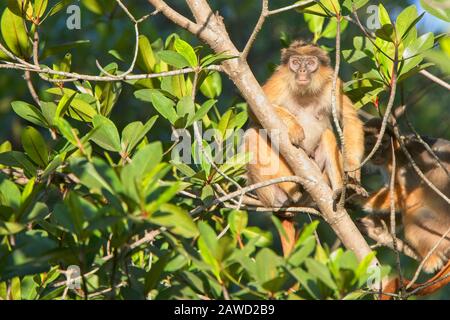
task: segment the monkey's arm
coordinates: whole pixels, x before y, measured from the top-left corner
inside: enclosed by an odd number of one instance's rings
[[[363,123],[358,117],[357,112],[354,108],[350,99],[341,92],[341,122],[343,125],[343,132],[345,143],[345,149],[346,153],[345,158],[345,170],[349,172],[349,176],[359,183],[361,176],[361,169],[355,170],[354,169],[359,167],[364,154],[364,138]]]
[[[274,106],[274,108],[278,116],[287,127],[289,136],[291,142],[294,146],[299,147],[301,142],[305,138],[304,131],[302,127],[291,113],[284,108],[279,106]]]

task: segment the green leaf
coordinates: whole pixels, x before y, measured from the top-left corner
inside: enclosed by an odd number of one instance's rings
[[[200,254],[203,260],[209,265],[213,268],[213,272],[217,279],[220,279],[220,266],[218,260],[216,259],[216,255],[219,248],[219,243],[216,235],[214,231],[206,222],[200,221],[198,224],[198,228],[200,235],[197,243]]]
[[[337,32],[337,19],[333,17],[322,32],[321,36],[325,38],[330,39],[336,38]],[[340,25],[340,29],[342,35],[343,32],[346,28],[348,24],[347,20],[342,19]]]
[[[34,3],[34,16],[39,18],[42,17],[45,12],[46,9],[48,4],[48,0],[35,0]]]
[[[201,59],[201,66],[205,67],[213,64],[217,64],[223,61],[231,59],[237,58],[237,56],[230,55],[224,52],[223,53],[215,54],[210,54]]]
[[[15,183],[9,180],[3,175],[4,174],[0,175],[0,204],[7,207],[10,207],[17,210],[19,207],[21,203],[21,194],[18,188]]]
[[[214,191],[211,185],[207,185],[202,188],[202,189],[200,197],[202,201],[205,205],[207,205],[211,204],[214,199]]]
[[[393,42],[395,39],[394,27],[392,25],[388,24],[384,25],[379,29],[375,31],[376,36],[384,40],[389,42]]]
[[[157,53],[158,57],[163,61],[166,63],[179,69],[189,66],[189,62],[186,60],[184,56],[174,51],[166,50],[162,50]]]
[[[230,226],[231,231],[235,234],[241,234],[243,230],[247,227],[248,219],[248,217],[247,212],[240,210],[234,210],[229,214],[228,218],[228,222]]]
[[[296,243],[296,246],[303,244],[305,241],[309,239],[309,237],[313,235],[313,234],[316,230],[319,224],[319,221],[317,220],[314,221],[306,225],[300,235]]]
[[[101,82],[95,86],[95,96],[100,103],[100,114],[107,116],[110,114],[119,97],[122,90],[122,84],[119,82]],[[114,63],[105,67],[104,69],[111,74],[115,74],[117,70],[118,66]]]
[[[151,101],[155,109],[166,119],[172,124],[175,124],[178,118],[178,116],[174,108],[175,104],[172,100],[164,96],[160,91],[152,89],[144,89],[136,91],[135,94],[136,98],[146,101]]]
[[[85,94],[77,94],[76,98],[72,99],[71,107],[69,110],[69,114],[73,119],[85,122],[86,121],[91,122],[93,118],[97,113],[95,109],[87,100],[88,99],[92,100],[92,99],[96,100],[92,96]]]
[[[255,245],[262,247],[264,247],[269,246],[272,242],[272,234],[269,232],[262,231],[261,229],[255,226],[251,226],[253,227],[248,227],[243,230],[242,233],[247,239],[257,239]]]
[[[50,127],[53,127],[54,125],[54,120],[57,109],[57,105],[55,103],[51,102],[46,102],[42,101],[41,104],[42,115],[43,115]]]
[[[231,129],[229,124],[230,124],[232,116],[233,116],[233,110],[229,109],[226,113],[222,115],[217,126],[217,128],[219,131],[221,135],[221,139],[224,140],[226,134],[226,130],[229,129]]]
[[[121,143],[126,152],[130,153],[136,146],[146,135],[153,126],[159,116],[155,115],[147,121],[144,126],[140,121],[133,122],[129,124],[123,129],[122,134]]]
[[[342,5],[348,12],[352,12],[361,8],[366,5],[369,1],[370,0],[344,0]]]
[[[15,248],[8,257],[4,257],[10,262],[6,264],[2,263],[2,271],[0,274],[0,282],[16,276],[24,276],[30,274],[38,274],[50,270],[50,262],[58,252],[56,250],[58,246],[56,242],[49,238],[49,236],[45,231],[39,230],[31,230],[29,231],[22,232],[16,235],[16,243]]]
[[[183,123],[179,123],[178,124],[179,120],[176,126],[177,128],[186,126],[190,122],[194,115],[195,109],[194,103],[191,96],[185,96],[180,99],[177,104],[176,107],[178,118],[184,120]]]
[[[308,272],[326,285],[331,289],[333,290],[337,290],[337,286],[333,279],[332,278],[330,272],[327,268],[326,266],[315,260],[311,258],[307,258],[305,261],[306,269],[307,267]]]
[[[218,100],[211,99],[209,100],[208,100],[204,103],[202,105],[197,111],[191,121],[188,125],[192,124],[193,122],[201,120],[209,111],[212,107],[217,101]]]
[[[298,266],[305,261],[306,258],[311,255],[314,250],[316,243],[315,237],[311,236],[309,236],[302,244],[299,249],[295,250],[290,256],[289,259],[289,263],[293,265],[294,266]]]
[[[186,211],[179,207],[171,204],[164,204],[160,206],[160,211],[153,213],[149,219],[153,223],[168,228],[172,232],[186,238],[192,238],[198,236],[198,231],[197,227],[190,216]]]
[[[31,176],[35,175],[36,171],[36,167],[35,166],[28,158],[24,153],[15,151],[7,151],[9,152],[4,152],[0,153],[0,164],[7,166],[16,167],[24,169],[26,174],[29,176]]]
[[[71,96],[64,94],[60,100],[57,107],[55,115],[55,117],[63,117],[64,115],[67,111],[72,103],[73,100],[77,94],[77,93],[74,92]]]
[[[313,34],[314,32],[315,40],[317,37],[317,40],[322,32],[325,19],[324,17],[317,15],[305,13],[304,18],[307,23],[309,29]]]
[[[139,38],[139,48],[137,60],[137,63],[140,69],[147,73],[151,73],[153,72],[155,67],[156,61],[150,42],[148,38],[144,35],[140,35]]]
[[[195,52],[193,48],[188,43],[183,40],[179,38],[176,38],[174,42],[174,48],[178,53],[184,57],[191,67],[197,66],[198,64],[197,57]]]
[[[282,259],[278,256],[271,250],[267,248],[264,248],[260,251],[259,251],[255,258],[256,265],[255,266],[255,276],[258,281],[262,286],[264,288],[272,292],[275,292],[279,290],[280,282],[277,281],[279,277],[280,273],[278,270],[282,263]]]
[[[401,12],[398,16],[396,20],[396,30],[399,37],[399,38],[403,38],[411,27],[416,20],[418,16],[416,5],[410,5]]]
[[[93,205],[86,200],[79,196],[74,192],[69,192],[63,202],[56,204],[54,211],[52,216],[61,227],[75,234],[80,237],[86,232],[86,224],[88,217],[94,216],[97,210]]]
[[[419,65],[419,64],[423,59],[423,53],[432,48],[434,44],[434,37],[433,33],[429,32],[421,36],[411,43],[404,51],[402,57],[405,60],[400,64],[401,70],[400,74],[402,75],[408,72]]]
[[[381,26],[392,24],[388,13],[384,6],[380,3],[379,2],[378,9],[378,16]]]
[[[92,135],[91,140],[101,147],[109,151],[121,152],[120,138],[116,127],[113,122],[109,119],[101,115],[95,115],[93,119],[94,128],[98,128],[96,132]]]
[[[55,124],[58,128],[60,132],[66,140],[68,140],[72,145],[77,146],[78,146],[78,141],[77,130],[73,129],[69,122],[62,118],[56,118],[55,120]]]
[[[183,174],[187,177],[191,177],[195,175],[196,173],[194,170],[187,165],[183,163],[173,160],[171,160],[170,163]]]
[[[19,15],[14,14],[9,8],[6,8],[2,16],[0,25],[3,38],[7,46],[11,52],[20,57],[25,58],[29,56],[30,50],[30,44],[28,40],[28,36],[27,32],[23,18]]]
[[[93,162],[89,162],[83,158],[75,158],[70,161],[70,166],[75,175],[80,179],[81,183],[87,187],[93,192],[101,193],[103,189],[107,190],[109,192],[114,192],[112,185],[119,186],[120,184],[116,175],[112,167],[108,165],[102,160],[98,158],[93,158]]]
[[[434,16],[445,21],[450,22],[450,9],[446,0],[432,0],[434,1],[426,0],[420,0],[420,5],[421,3],[422,8]]]
[[[14,235],[20,232],[26,228],[26,225],[15,222],[0,221],[0,236]]]
[[[316,285],[314,277],[302,269],[300,268],[297,268],[290,270],[291,273],[306,291],[313,299],[319,299],[319,293],[320,293]]]
[[[45,118],[42,114],[42,113],[39,109],[32,105],[22,101],[15,101],[11,103],[12,108],[16,114],[23,118],[24,119],[34,124],[44,127],[48,127],[48,124]]]
[[[203,95],[210,99],[217,97],[221,94],[222,90],[222,84],[221,77],[219,73],[220,72],[211,72],[204,80],[201,85],[200,87],[200,91],[201,91]]]
[[[133,160],[131,166],[135,167],[135,173],[138,178],[141,178],[148,173],[154,168],[162,161],[163,154],[163,150],[160,140],[149,144],[139,149],[139,151],[133,156]]]
[[[25,151],[30,158],[39,166],[43,168],[48,164],[48,150],[45,141],[41,135],[37,130],[32,127],[28,126],[23,131],[21,138],[22,144]]]

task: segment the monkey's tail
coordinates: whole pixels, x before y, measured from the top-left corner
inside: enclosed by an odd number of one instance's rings
[[[284,257],[287,257],[292,251],[294,249],[297,237],[297,233],[296,228],[294,222],[292,218],[281,218],[281,222],[284,233],[280,232],[280,236],[283,252]]]
[[[423,296],[431,294],[438,290],[442,288],[450,282],[450,261],[448,261],[446,265],[435,275],[424,283],[420,284],[414,284],[410,287],[410,291],[418,290],[413,295]],[[397,277],[389,282],[383,289],[383,293],[389,293],[393,294],[398,292],[400,289],[400,282]],[[391,300],[393,297],[389,295],[384,295],[382,294],[380,298],[382,300]],[[407,286],[411,281],[405,279],[403,282],[403,286]]]

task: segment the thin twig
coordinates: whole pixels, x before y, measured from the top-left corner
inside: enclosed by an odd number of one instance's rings
[[[187,68],[157,73],[147,74],[126,75],[124,76],[119,75],[117,76],[98,76],[81,74],[70,72],[57,71],[47,67],[43,68],[15,63],[5,62],[5,64],[0,64],[0,68],[22,70],[43,74],[56,75],[67,77],[69,79],[51,79],[47,78],[44,80],[51,82],[71,82],[81,80],[104,82],[135,80],[148,79],[162,77],[174,76],[182,74],[186,74],[196,72],[197,68]],[[222,71],[221,67],[217,65],[211,65],[206,67],[203,67],[199,70],[205,70]]]
[[[245,205],[241,207],[241,209],[249,211],[262,212],[282,212],[303,213],[312,214],[319,217],[322,217],[321,213],[317,210],[313,208],[307,207],[263,207],[245,206]],[[236,209],[237,207],[233,205],[230,205],[226,204],[226,207]]]
[[[250,37],[249,38],[241,55],[240,58],[245,60],[247,57],[251,48],[267,17],[269,12],[268,9],[268,0],[262,0],[262,10],[259,18]]]
[[[27,86],[32,97],[36,104],[40,106],[41,104],[39,97],[36,91],[32,82],[31,75],[32,74],[28,71],[25,71],[24,76],[24,78],[27,84]]]
[[[403,276],[401,267],[400,256],[397,244],[396,227],[396,220],[395,195],[395,191],[396,169],[396,159],[395,155],[394,142],[392,137],[391,139],[391,143],[392,165],[390,181],[389,187],[390,205],[390,231],[392,238],[393,249],[395,253],[396,257],[396,265],[400,283],[401,284],[400,293],[400,300],[405,295],[406,291],[405,287],[403,283]]]
[[[427,78],[443,87],[448,90],[450,90],[450,84],[441,79],[436,76],[425,70],[420,70],[422,71],[418,72]]]
[[[309,0],[305,1],[299,2],[298,3],[291,5],[279,8],[279,9],[270,10],[268,13],[269,16],[272,15],[281,13],[287,11],[295,9],[299,7],[307,5],[318,1],[316,0]]]

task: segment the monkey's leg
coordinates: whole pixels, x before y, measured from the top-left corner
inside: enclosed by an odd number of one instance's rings
[[[270,147],[270,143],[262,136],[261,136],[256,128],[250,128],[245,135],[244,145],[245,151],[251,153],[251,160],[247,167],[248,183],[256,183],[269,180],[275,178],[294,175],[282,158]],[[277,207],[286,206],[293,202],[296,202],[301,196],[300,188],[296,183],[286,182],[257,189],[256,193],[260,201],[267,207]],[[284,256],[288,256],[294,247],[296,236],[296,232],[293,220],[288,218],[281,218],[285,235],[280,233]]]

